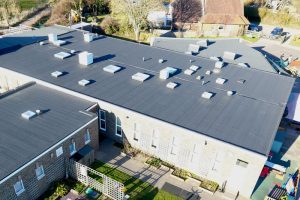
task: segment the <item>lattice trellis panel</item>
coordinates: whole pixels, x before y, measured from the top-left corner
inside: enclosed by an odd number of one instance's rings
[[[118,200],[123,200],[124,198],[124,185],[121,183],[115,180],[110,178],[103,174],[84,165],[79,163],[72,160],[70,160],[69,173],[70,176],[75,179],[84,184],[96,190],[113,199]],[[102,178],[102,183],[96,180],[89,176],[90,173],[94,174]]]

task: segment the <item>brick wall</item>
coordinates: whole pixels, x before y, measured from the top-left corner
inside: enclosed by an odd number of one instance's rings
[[[91,142],[88,144],[96,150],[100,149],[99,148],[98,135],[98,122],[97,120],[90,124],[86,127],[82,129],[73,137],[67,140],[62,144],[58,146],[36,161],[0,185],[0,199],[11,200],[19,199],[22,200],[31,200],[37,198],[45,192],[53,181],[59,180],[65,177],[66,173],[66,165],[67,161],[70,156],[69,150],[69,146],[72,140],[74,140],[76,144],[76,149],[77,151],[85,145],[84,136],[88,128],[91,136]],[[23,182],[25,189],[25,191],[18,196],[15,193],[13,185],[19,180],[18,177],[20,176]],[[39,180],[37,178],[35,172],[36,166],[38,162],[39,165],[43,165],[45,176]],[[56,154],[56,149],[61,148],[59,147],[63,147],[63,154],[57,158]]]

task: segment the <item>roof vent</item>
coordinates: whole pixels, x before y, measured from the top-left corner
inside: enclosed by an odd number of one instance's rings
[[[87,42],[92,42],[94,38],[93,34],[91,33],[86,33],[82,34],[84,35],[84,41]]]
[[[168,79],[171,75],[174,75],[177,71],[177,69],[172,67],[167,67],[163,69],[160,71],[160,79],[164,79],[164,80]]]
[[[52,43],[56,46],[61,46],[67,43],[65,42],[67,41],[61,40],[57,40],[53,42]]]
[[[201,76],[197,76],[196,79],[199,80],[203,79],[203,77]]]
[[[195,71],[190,69],[186,69],[184,72],[184,74],[189,75],[191,75],[195,73]]]
[[[121,67],[113,65],[109,65],[105,67],[102,69],[106,72],[112,73],[113,74],[121,70]]]
[[[93,53],[90,53],[86,51],[82,52],[79,54],[79,63],[86,66],[92,64],[93,62]]]
[[[57,41],[57,34],[51,33],[49,35],[48,33],[48,38],[49,42],[53,43],[53,42]]]
[[[241,84],[243,84],[247,81],[243,79],[239,79],[237,82]]]
[[[207,70],[205,74],[208,75],[212,74],[212,71],[208,70],[208,72]]]
[[[150,75],[143,73],[137,72],[139,73],[137,73],[133,75],[132,74],[132,79],[135,80],[142,82],[146,81],[150,76]]]
[[[37,115],[36,114],[36,113],[32,111],[29,110],[21,114],[22,118],[29,120]]]
[[[79,81],[78,84],[82,86],[86,86],[90,84],[90,81],[85,79],[83,79]]]
[[[158,62],[162,64],[163,63],[166,61],[163,59],[159,59]]]
[[[167,88],[174,89],[178,86],[178,83],[173,82],[169,82],[166,86]]]
[[[59,71],[55,71],[51,73],[51,77],[52,76],[57,78],[63,75],[63,73]]]
[[[227,91],[227,96],[230,96],[234,95],[234,91]]]
[[[54,53],[54,57],[61,59],[64,59],[70,56],[71,56],[71,54],[64,52],[60,52],[55,54]]]
[[[222,67],[223,69],[224,63],[220,61],[219,61],[218,60],[215,64],[215,68],[221,69]]]
[[[222,71],[221,70],[217,68],[214,68],[213,71],[213,73],[218,74]]]
[[[216,61],[220,61],[220,59],[219,58],[215,56],[211,56],[210,59]]]
[[[39,45],[41,46],[45,45],[45,42],[40,42]]]
[[[214,94],[210,92],[206,92],[206,91],[202,93],[201,97],[205,99],[211,99],[213,95]]]
[[[195,65],[192,65],[192,67],[191,65],[189,69],[194,70],[192,71],[197,71],[200,67]]]
[[[197,41],[197,44],[203,47],[208,47],[208,40],[201,40]]]
[[[238,65],[242,67],[249,68],[249,66],[245,63],[238,63]]]
[[[43,114],[42,113],[42,111],[38,109],[38,110],[35,111],[37,115]]]
[[[226,81],[226,79],[221,78],[217,78],[216,81],[217,84],[223,85]]]
[[[192,52],[190,51],[186,51],[185,54],[188,55],[192,55]]]
[[[224,59],[235,60],[237,55],[237,54],[232,52],[226,51],[224,51],[223,57]]]
[[[189,46],[188,51],[194,53],[198,53],[200,51],[200,47],[202,46],[195,44],[189,44]]]
[[[71,55],[72,54],[75,54],[76,52],[76,50],[70,50]]]

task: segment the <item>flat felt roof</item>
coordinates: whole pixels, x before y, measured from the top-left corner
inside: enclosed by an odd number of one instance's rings
[[[33,77],[110,103],[196,132],[264,155],[268,154],[272,144],[295,79],[284,76],[251,68],[238,67],[232,64],[226,64],[219,74],[206,75],[205,71],[214,69],[215,61],[201,57],[193,56],[108,37],[100,36],[91,43],[84,43],[82,31],[72,31],[59,37],[59,39],[66,40],[67,44],[61,47],[56,47],[49,44],[42,46],[35,44],[25,46],[8,52],[0,57],[1,66]],[[57,59],[53,55],[61,51],[68,51],[73,50],[79,51],[88,51],[94,53],[94,64],[87,67],[78,64],[78,54],[63,60]],[[182,71],[167,80],[159,80],[159,71],[166,67],[174,67]],[[152,75],[150,79],[142,83],[131,79],[131,76],[139,71]],[[111,64],[120,66],[124,69],[114,75],[103,71],[103,67]],[[191,76],[186,75],[182,72],[192,65],[199,65],[201,69]],[[65,76],[58,78],[51,77],[51,73],[57,70],[67,72]],[[201,98],[201,94],[205,91],[212,92],[216,94],[209,100]],[[92,84],[84,87],[77,84],[80,79],[92,80]],[[181,84],[174,90],[167,88],[166,84],[171,81]],[[219,85],[214,81],[219,77],[227,79],[225,85]],[[200,75],[204,77],[205,85],[195,78]],[[228,89],[236,92],[232,97],[226,95]],[[238,83],[240,79],[247,80],[244,84]],[[164,59],[165,63],[159,63],[158,59]]]
[[[1,180],[51,147],[85,124],[97,117],[96,114],[88,113],[84,110],[95,104],[48,88],[35,84],[7,95],[0,96],[0,151],[1,156],[0,169],[0,180]],[[21,117],[22,113],[30,110],[34,112],[39,109],[45,112],[29,120],[27,120]],[[79,111],[85,111],[85,114]]]

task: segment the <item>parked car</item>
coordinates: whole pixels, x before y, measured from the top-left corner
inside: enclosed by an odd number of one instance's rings
[[[248,27],[248,30],[253,31],[259,32],[260,30],[259,26],[256,24],[251,23]]]
[[[283,33],[283,28],[279,27],[277,27],[273,29],[270,34],[269,38],[272,39],[279,39],[280,38],[282,33]]]

